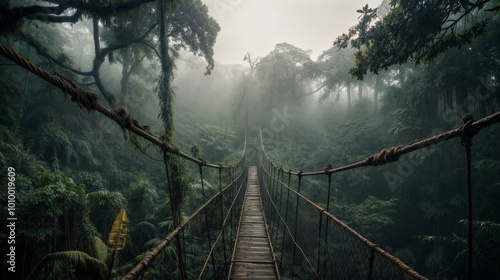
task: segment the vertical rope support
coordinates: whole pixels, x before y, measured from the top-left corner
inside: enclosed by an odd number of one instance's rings
[[[278,207],[277,211],[279,215],[278,216],[278,220],[282,212],[281,208],[282,202],[282,193],[283,189],[282,184],[283,178],[284,172],[283,174],[283,169],[280,167],[278,171],[279,171],[278,175],[279,193],[279,200]],[[277,244],[278,243],[279,233],[279,220],[277,226],[277,227],[273,244]],[[281,180],[280,178],[281,175]],[[282,247],[281,250],[283,249]]]
[[[226,251],[226,240],[225,236],[224,215],[223,197],[222,188],[222,167],[219,167],[218,171],[219,179],[219,192],[221,193],[220,200],[220,216],[222,231],[223,247],[224,265],[225,271],[224,275],[228,274],[228,261]]]
[[[277,192],[278,185],[277,174],[278,168],[275,166],[273,169],[273,189],[272,204],[271,202],[270,206],[272,205],[276,206]],[[273,227],[272,225],[273,231],[273,233],[277,231],[277,229],[279,222],[279,215],[278,215],[276,207],[272,207],[273,211],[272,219]]]
[[[181,259],[182,257],[182,267],[181,274],[183,278],[181,279],[188,279],[187,274],[187,265],[188,267],[187,260],[186,245],[185,230],[183,229],[180,234],[181,236],[176,239],[182,238],[182,245],[179,239],[177,242],[180,243],[176,246],[182,246],[181,248],[183,253],[180,256]]]
[[[268,198],[266,205],[265,204],[266,212],[265,210],[267,222],[269,225],[269,229],[271,233],[274,232],[274,213],[275,213],[271,206],[272,205],[271,201],[273,200],[274,192],[274,188],[275,180],[274,176],[275,172],[275,168],[273,165],[269,165],[269,172],[270,172],[268,176],[269,178],[269,183],[266,187],[271,188],[267,190]]]
[[[237,206],[233,207],[232,207],[230,211],[230,239],[231,245],[233,242],[234,223],[233,221],[235,217],[233,214]],[[231,188],[230,193],[231,191],[231,196],[229,197],[234,198],[235,196],[236,189],[234,186],[235,182],[233,180],[231,173],[232,173],[230,168],[228,171],[228,176],[230,179],[232,185]],[[235,184],[238,185],[238,183]]]
[[[329,173],[327,174],[328,178],[328,190],[327,197],[326,212],[328,212],[329,214],[330,206],[331,189],[332,183],[332,173]],[[325,248],[328,248],[328,237],[329,223],[330,219],[326,219],[325,232],[325,244],[324,242]],[[327,258],[326,257],[323,266],[323,271],[327,272],[326,271],[327,263]],[[331,169],[332,168],[330,164],[327,168],[327,169]]]
[[[285,235],[286,230],[286,226],[288,222],[288,212],[289,204],[290,190],[291,174],[289,171],[288,175],[287,194],[285,213],[285,219],[283,227],[283,233],[282,244],[281,249],[282,247],[282,253],[280,259],[280,264],[283,268],[283,264],[284,248],[285,241],[286,233]]]
[[[208,216],[207,210],[205,208],[204,212],[205,220],[208,242],[208,251],[210,251],[212,245],[211,242],[211,236],[209,227]],[[202,164],[199,164],[199,172],[201,184],[203,199],[205,204],[207,200],[204,188],[204,182],[203,177]],[[211,257],[213,276],[214,280],[218,279],[217,278],[216,275],[216,270],[214,256],[213,254],[209,257]]]
[[[469,280],[473,279],[472,278],[473,262],[473,228],[472,205],[472,192],[471,171],[471,141],[466,146],[467,168],[466,175],[467,187],[466,185],[467,199],[467,258],[467,271],[468,271],[467,275]]]
[[[172,217],[174,228],[176,228],[180,222],[180,217],[177,217],[173,201],[170,173],[169,162],[169,156],[166,150],[163,150],[163,156],[166,173],[167,181],[167,188],[169,195],[171,210]],[[180,278],[183,280],[187,278],[182,251],[181,241],[179,235],[176,235],[176,248],[178,256],[178,263],[180,274]]]
[[[318,275],[321,275],[320,267],[321,259],[321,239],[322,223],[323,211],[320,211],[319,214],[319,220],[318,239],[318,249],[317,262],[317,266],[316,270],[318,273]]]
[[[373,270],[374,258],[374,254],[375,252],[373,248],[372,248],[370,253],[369,262],[369,263],[368,280],[372,280],[373,278]]]
[[[467,115],[462,118],[462,127],[461,144],[465,147],[466,153],[466,180],[467,220],[467,279],[472,280],[473,262],[473,228],[472,205],[472,179],[471,156],[471,152],[472,140],[474,133],[470,131],[470,126],[473,122],[472,116]]]
[[[294,272],[296,255],[297,242],[296,244],[297,236],[297,229],[298,215],[299,205],[300,199],[298,195],[297,196],[296,203],[294,227],[294,237],[293,235],[294,243],[293,251],[292,266],[292,277],[293,279],[295,274]],[[302,177],[302,172],[299,172],[298,177],[298,186],[297,193],[300,194]]]

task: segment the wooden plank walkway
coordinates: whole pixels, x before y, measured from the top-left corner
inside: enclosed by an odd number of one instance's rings
[[[256,166],[249,166],[247,187],[238,229],[237,237],[235,241],[229,275],[229,279],[279,279],[279,274],[277,268],[273,250],[270,241],[267,228],[264,217],[258,183],[257,170]]]

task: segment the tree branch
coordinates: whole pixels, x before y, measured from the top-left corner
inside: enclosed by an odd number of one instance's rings
[[[58,16],[50,15],[39,13],[27,16],[25,17],[28,19],[44,21],[55,23],[63,23],[67,22],[72,23],[76,23],[81,17],[83,13],[84,12],[80,10],[76,10],[74,14],[70,16]]]
[[[326,83],[323,84],[323,85],[315,90],[305,94],[300,95],[297,97],[303,97],[311,95],[319,91],[325,87],[326,85]]]
[[[39,21],[60,23],[67,22],[73,23],[79,20],[83,14],[100,18],[108,18],[117,13],[126,12],[148,3],[155,2],[155,0],[138,0],[125,2],[114,5],[108,5],[96,4],[94,1],[69,0],[64,4],[59,4],[59,1],[55,1],[45,0],[50,3],[57,4],[57,6],[45,6],[35,5],[31,6],[17,7],[10,9],[5,5],[2,5],[0,11],[0,26],[5,26],[8,28],[3,28],[1,32],[5,32],[13,29],[20,23],[22,19],[39,20]],[[75,13],[71,16],[59,16],[69,9],[76,9]]]
[[[28,45],[32,47],[42,56],[48,59],[50,63],[53,62],[60,66],[61,67],[66,69],[79,75],[86,76],[92,76],[92,72],[90,71],[81,71],[73,68],[61,62],[48,53],[46,49],[35,39],[27,34],[19,32],[16,34],[11,34],[13,37],[20,41],[24,42]]]
[[[158,25],[158,23],[154,23],[142,36],[135,38],[132,39],[126,42],[121,43],[108,46],[108,47],[101,49],[100,56],[103,58],[111,52],[115,50],[127,47],[131,44],[140,42],[141,41]]]

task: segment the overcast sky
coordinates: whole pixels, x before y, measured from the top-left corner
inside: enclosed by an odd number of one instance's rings
[[[215,60],[224,63],[236,63],[243,64],[243,58],[247,51],[254,57],[268,55],[277,43],[286,42],[305,50],[312,50],[312,59],[316,59],[323,51],[331,47],[336,37],[348,31],[349,28],[357,23],[359,14],[355,11],[367,4],[375,9],[383,0],[202,0],[209,8],[209,13],[218,22],[221,27],[215,47]]]

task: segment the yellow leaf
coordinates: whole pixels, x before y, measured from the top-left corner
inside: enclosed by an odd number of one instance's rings
[[[117,250],[123,250],[125,246],[127,233],[127,220],[126,211],[122,209],[117,216],[114,222],[113,223],[111,231],[108,238],[108,246],[113,247]]]

